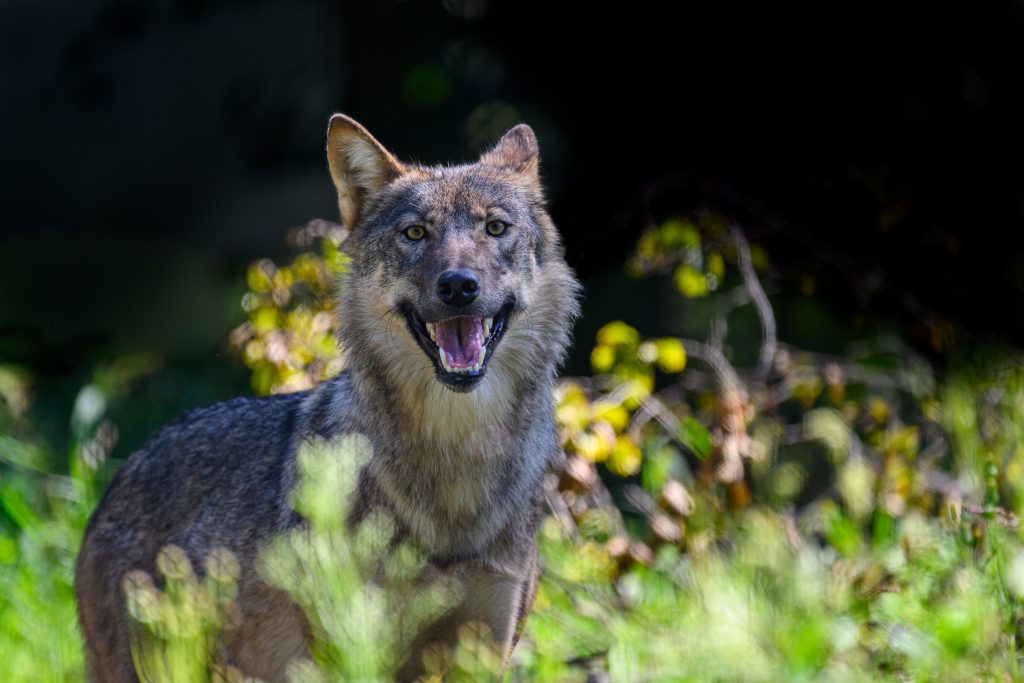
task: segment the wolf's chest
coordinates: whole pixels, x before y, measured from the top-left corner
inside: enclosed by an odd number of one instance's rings
[[[376,482],[388,505],[417,539],[436,551],[447,552],[473,551],[499,531],[506,518],[506,506],[501,491],[510,483],[504,481],[511,471],[501,454],[458,451],[422,447],[415,452],[393,453],[390,462],[375,468]]]

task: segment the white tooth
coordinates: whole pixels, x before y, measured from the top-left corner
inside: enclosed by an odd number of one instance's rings
[[[436,342],[436,328],[434,324],[427,322],[426,325],[428,331],[431,339]]]
[[[445,350],[439,346],[439,354],[442,365],[446,371],[451,371],[451,367],[448,362]]]
[[[481,346],[478,352],[477,363],[475,364],[479,367],[483,364],[486,353],[486,347]]]
[[[493,317],[487,318],[483,320],[483,335],[485,339],[488,335],[489,336],[491,328],[493,324]]]

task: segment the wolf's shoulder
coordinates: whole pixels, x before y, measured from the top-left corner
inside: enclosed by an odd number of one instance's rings
[[[221,447],[238,442],[246,444],[276,444],[294,439],[311,430],[317,430],[316,422],[325,418],[322,414],[329,405],[348,392],[348,377],[344,374],[328,380],[311,389],[292,393],[236,397],[185,411],[163,425],[151,436],[147,444],[171,446],[185,442],[193,446],[208,444]]]
[[[158,428],[147,442],[146,446],[169,445],[188,442],[194,445],[208,442],[224,445],[235,440],[274,441],[288,432],[299,408],[310,391],[262,396],[245,396],[228,399],[184,411]]]

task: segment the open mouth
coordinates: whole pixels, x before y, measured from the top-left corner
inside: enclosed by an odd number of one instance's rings
[[[491,357],[505,331],[513,306],[511,302],[506,304],[492,317],[459,316],[432,322],[425,321],[417,316],[410,306],[403,306],[402,310],[411,333],[432,362],[440,380],[455,391],[467,391],[475,386],[484,376]]]

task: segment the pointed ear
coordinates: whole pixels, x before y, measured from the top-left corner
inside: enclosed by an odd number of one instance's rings
[[[327,138],[327,154],[330,171],[337,192],[342,223],[351,231],[362,217],[369,200],[389,183],[405,171],[405,167],[389,152],[359,123],[344,114],[335,114],[330,119]]]
[[[537,178],[539,163],[539,151],[536,137],[531,127],[526,124],[518,124],[507,132],[492,148],[481,155],[479,163],[497,168],[507,172]]]

